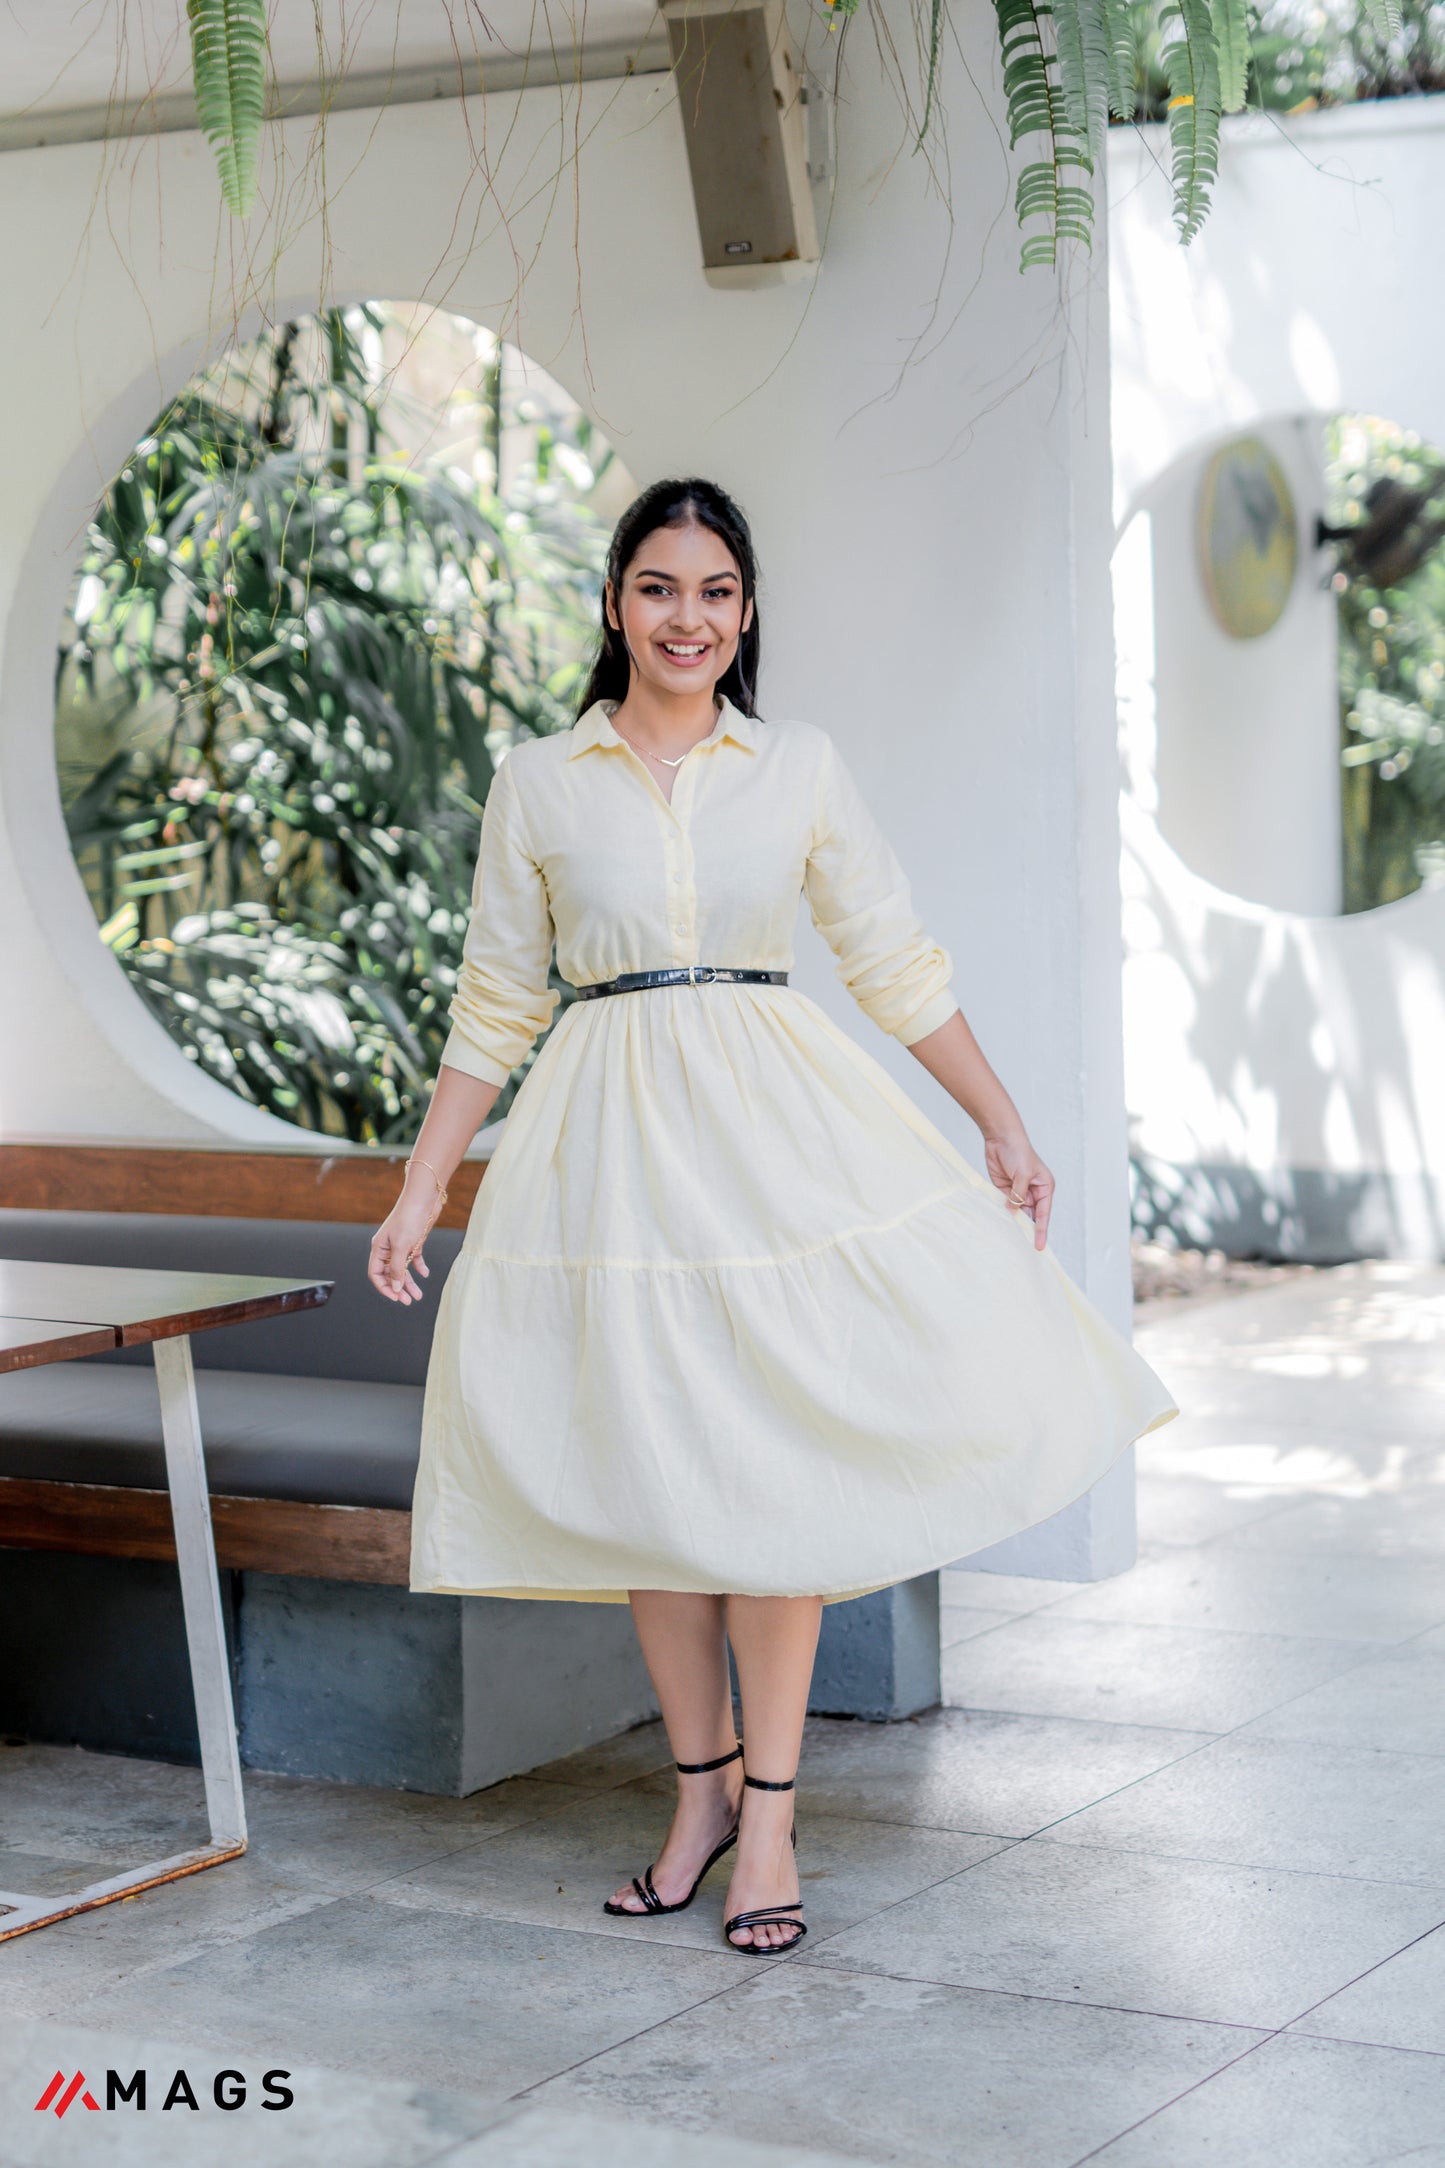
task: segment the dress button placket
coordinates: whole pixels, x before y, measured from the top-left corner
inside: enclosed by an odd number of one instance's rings
[[[679,773],[671,808],[673,823],[667,846],[669,889],[672,893],[673,915],[672,930],[677,947],[675,961],[679,964],[696,963],[695,898],[690,877],[690,850],[687,833],[687,818],[695,785],[696,759],[685,762]]]

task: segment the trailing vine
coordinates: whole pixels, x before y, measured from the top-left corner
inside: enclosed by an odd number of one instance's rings
[[[1249,99],[1252,67],[1250,0],[1167,0],[1152,10],[1135,0],[994,0],[1011,150],[1026,149],[1015,187],[1015,209],[1022,231],[1021,268],[1052,267],[1064,241],[1091,246],[1095,215],[1093,179],[1110,123],[1134,120],[1142,71],[1141,19],[1157,14],[1158,64],[1165,76],[1174,216],[1181,241],[1197,235],[1207,215],[1219,167],[1222,115],[1241,110]],[[265,112],[266,0],[187,0],[198,119],[214,152],[223,198],[237,217],[245,217],[255,201],[257,156]],[[923,79],[918,145],[940,124],[938,91],[947,21],[947,0],[909,0],[917,31]],[[1402,30],[1401,0],[1360,0],[1361,18],[1383,53],[1398,48]],[[824,16],[836,31],[858,12],[861,0],[818,0]]]

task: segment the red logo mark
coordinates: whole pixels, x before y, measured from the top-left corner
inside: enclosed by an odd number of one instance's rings
[[[63,2072],[58,2070],[35,2105],[37,2111],[44,2111],[54,2104],[54,2113],[61,2118],[79,2095],[85,2109],[98,2110],[99,2104],[86,2087],[83,2072],[77,2072],[67,2085]]]

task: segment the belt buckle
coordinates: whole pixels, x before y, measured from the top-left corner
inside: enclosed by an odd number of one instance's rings
[[[688,984],[693,985],[713,983],[717,980],[717,968],[690,966]]]

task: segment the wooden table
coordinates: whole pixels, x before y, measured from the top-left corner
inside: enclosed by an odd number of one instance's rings
[[[64,1895],[37,1896],[0,1890],[0,1941],[241,1855],[247,1842],[241,1775],[190,1344],[191,1333],[314,1307],[327,1301],[332,1283],[0,1260],[0,1373],[148,1343],[152,1345],[160,1398],[160,1415],[210,1831],[208,1844],[152,1862]]]

